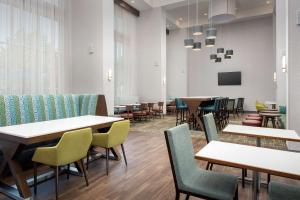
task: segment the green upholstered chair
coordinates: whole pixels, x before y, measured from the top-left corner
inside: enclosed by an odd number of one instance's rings
[[[198,167],[194,158],[194,152],[189,130],[188,124],[184,124],[179,126],[169,129],[165,131],[165,135],[169,156],[174,180],[175,184],[176,194],[176,199],[180,199],[180,193],[188,194],[186,199],[188,199],[190,195],[195,196],[200,198],[211,199],[221,199],[225,200],[234,199],[238,199],[238,178],[234,176],[215,172],[211,171],[204,170]]]
[[[293,200],[300,199],[300,187],[295,186],[282,183],[274,182],[270,182],[269,185],[268,190],[269,200]]]
[[[35,163],[34,172],[34,189],[35,195],[37,190],[36,186],[37,182],[37,167],[36,163],[40,163],[43,164],[48,165],[54,168],[55,174],[55,180],[56,200],[58,197],[58,184],[59,166],[69,165],[73,163],[77,163],[81,168],[83,172],[86,182],[87,187],[88,185],[88,181],[85,168],[82,159],[86,157],[87,153],[92,141],[92,131],[89,127],[85,129],[83,129],[64,133],[59,142],[56,146],[52,147],[43,147],[37,148],[34,154],[32,159]]]
[[[219,141],[218,134],[215,122],[214,117],[212,113],[210,113],[203,116],[205,130],[205,134],[207,142],[208,143],[212,141]],[[245,176],[247,173],[246,169],[242,169],[242,185],[244,188],[245,184]],[[206,169],[208,169],[212,170],[213,164],[214,163],[207,163],[207,165]]]
[[[128,120],[118,122],[114,122],[110,129],[107,133],[97,133],[93,135],[92,146],[101,147],[106,149],[106,172],[108,176],[109,170],[109,164],[108,159],[109,153],[109,149],[119,145],[121,145],[122,151],[126,166],[127,166],[127,161],[126,157],[123,143],[124,143],[128,135],[129,130],[130,126],[130,121]]]

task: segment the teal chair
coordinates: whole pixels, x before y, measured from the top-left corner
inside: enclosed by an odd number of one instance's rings
[[[212,141],[219,141],[218,134],[215,122],[214,117],[212,113],[210,113],[203,116],[204,123],[205,133],[205,134],[207,142],[208,143]],[[242,169],[242,185],[244,188],[245,184],[245,177],[247,173],[246,169]],[[207,165],[206,169],[208,170],[208,169],[212,170],[213,164],[208,162]]]
[[[295,186],[282,183],[274,182],[270,182],[269,185],[268,190],[269,200],[296,200],[300,199],[300,187]]]
[[[234,176],[215,172],[211,171],[204,170],[198,167],[195,159],[194,158],[194,152],[192,142],[190,136],[189,128],[187,124],[185,124],[169,129],[165,131],[165,137],[174,180],[175,184],[176,194],[176,199],[180,199],[180,193],[187,194],[186,199],[189,199],[190,195],[201,198],[210,199],[216,199],[229,200],[238,199],[238,178]]]

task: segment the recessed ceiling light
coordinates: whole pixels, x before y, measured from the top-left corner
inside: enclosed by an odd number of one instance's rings
[[[135,1],[133,0],[131,0],[131,3],[135,3]]]
[[[207,16],[207,13],[204,13],[205,16]]]
[[[182,21],[184,19],[181,17],[180,16],[179,21]]]
[[[266,4],[270,4],[271,2],[270,1],[266,1]]]

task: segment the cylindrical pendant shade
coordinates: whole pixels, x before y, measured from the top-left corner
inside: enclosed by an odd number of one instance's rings
[[[217,62],[221,62],[222,58],[221,60],[221,57],[217,57],[215,60],[216,64]]]
[[[224,55],[224,59],[231,59],[231,56],[226,54]]]
[[[232,56],[233,54],[233,50],[226,50],[226,55]]]
[[[195,42],[193,48],[194,51],[200,51],[201,49],[201,42]]]
[[[205,39],[205,43],[206,47],[213,47],[215,44],[215,40],[213,39]]]
[[[236,18],[236,0],[211,0],[210,2],[210,6],[211,10],[209,10],[209,17],[210,15],[209,21],[210,19],[212,23],[217,24],[227,23],[231,21]]]
[[[187,48],[192,48],[194,44],[194,40],[192,39],[185,39],[184,42],[184,46]]]
[[[215,54],[211,54],[210,57],[211,60],[217,59],[217,55]]]
[[[217,48],[217,53],[219,54],[223,54],[224,52],[224,48]]]
[[[202,35],[203,33],[203,27],[199,25],[192,27],[192,31],[193,35],[197,36],[198,35]]]
[[[215,39],[217,35],[217,29],[215,28],[211,28],[213,27],[209,28],[206,30],[206,39]]]

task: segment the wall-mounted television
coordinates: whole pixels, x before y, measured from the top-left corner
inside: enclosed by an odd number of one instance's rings
[[[218,84],[219,86],[230,85],[241,85],[241,73],[240,71],[238,72],[219,72],[218,75]]]

